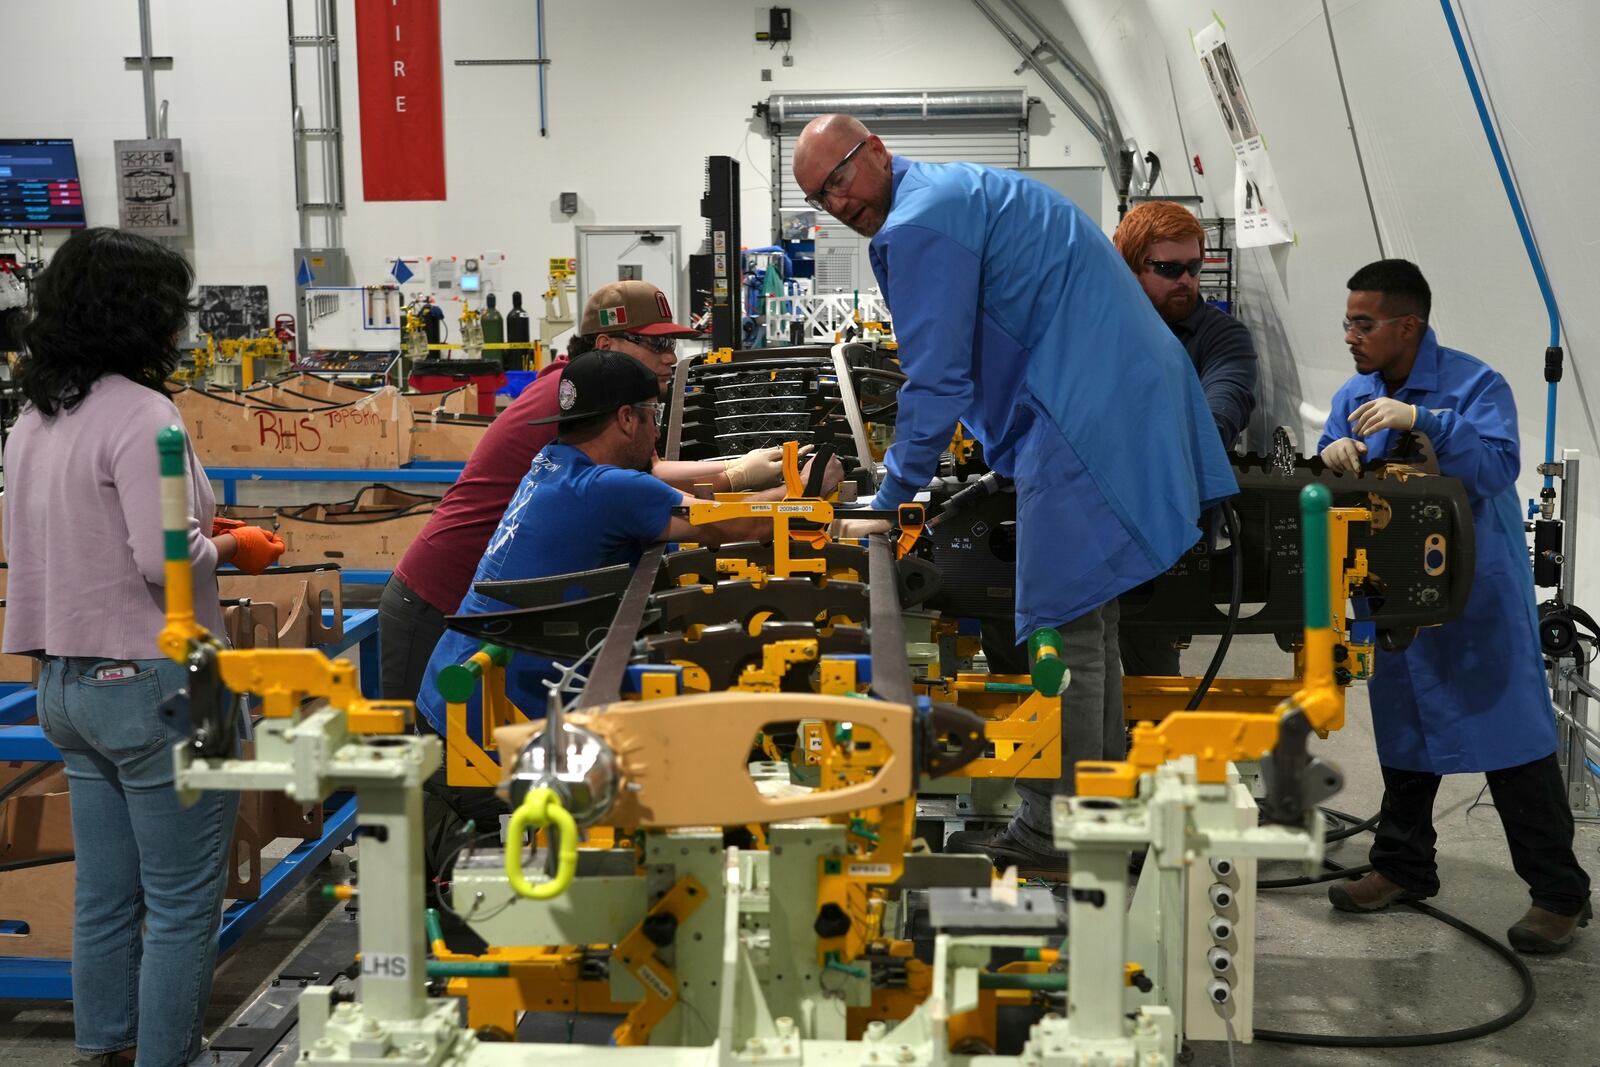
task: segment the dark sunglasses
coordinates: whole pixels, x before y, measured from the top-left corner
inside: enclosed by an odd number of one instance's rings
[[[669,353],[675,351],[675,339],[671,337],[656,337],[627,333],[619,333],[615,336],[621,339],[629,341],[661,354]]]
[[[1160,277],[1170,280],[1177,280],[1186,274],[1192,277],[1198,277],[1205,260],[1197,258],[1186,262],[1174,261],[1159,261],[1148,259],[1144,261],[1147,266]]]

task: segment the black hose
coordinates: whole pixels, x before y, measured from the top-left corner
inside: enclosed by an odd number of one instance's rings
[[[1323,813],[1345,824],[1340,828],[1325,835],[1324,840],[1326,844],[1340,841],[1375,828],[1381,813],[1377,813],[1362,821],[1346,814],[1323,808]]]
[[[1254,1029],[1254,1039],[1268,1042],[1312,1047],[1365,1048],[1423,1047],[1472,1040],[1505,1029],[1519,1020],[1531,1010],[1536,998],[1536,987],[1530,970],[1516,952],[1454,915],[1420,901],[1401,901],[1405,906],[1453,927],[1496,953],[1516,970],[1522,989],[1521,999],[1510,1010],[1487,1022],[1447,1031],[1405,1035],[1342,1035],[1312,1034],[1261,1029]],[[1322,864],[1330,870],[1326,875],[1303,878],[1259,881],[1257,889],[1285,888],[1349,878],[1371,870],[1370,865],[1346,868],[1325,858]],[[1325,809],[1324,813],[1352,824],[1355,817]],[[1364,828],[1375,825],[1378,815],[1356,824]]]
[[[1349,878],[1369,872],[1373,869],[1370,864],[1355,867],[1341,868],[1319,875],[1280,879],[1258,880],[1256,886],[1257,890],[1292,888],[1324,883]]]
[[[1241,610],[1243,567],[1243,550],[1239,539],[1237,515],[1230,503],[1225,501],[1220,504],[1223,526],[1229,537],[1233,558],[1231,595],[1226,625],[1206,671],[1184,710],[1192,711],[1198,708],[1214,681],[1226,657]]]

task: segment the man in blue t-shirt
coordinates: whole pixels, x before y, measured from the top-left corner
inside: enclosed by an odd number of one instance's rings
[[[655,458],[659,411],[657,378],[637,360],[618,352],[597,349],[570,361],[558,390],[559,414],[541,421],[557,422],[557,439],[534,458],[490,540],[472,582],[532,579],[639,561],[645,546],[662,541],[689,540],[705,544],[770,538],[771,522],[757,518],[696,527],[671,510],[695,499],[648,473]],[[446,707],[436,685],[439,670],[470,658],[479,645],[477,638],[447,630],[432,652],[416,707],[440,735],[445,735]],[[531,716],[542,713],[546,692],[543,681],[555,675],[549,662],[530,655],[514,655],[506,671],[506,691],[512,702]],[[507,610],[513,607],[469,589],[458,610],[464,614]],[[833,491],[843,474],[835,458],[824,476],[824,493]],[[782,498],[782,487],[755,494],[759,498]],[[478,722],[476,697],[469,708],[469,722]]]

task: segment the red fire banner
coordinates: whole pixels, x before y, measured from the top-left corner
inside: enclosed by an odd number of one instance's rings
[[[440,200],[447,199],[443,134],[442,61],[439,0],[355,0],[362,165],[365,200],[372,201]]]

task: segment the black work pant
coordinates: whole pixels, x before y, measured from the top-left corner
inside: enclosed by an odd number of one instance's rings
[[[380,688],[382,698],[388,700],[416,700],[423,682],[427,664],[435,647],[445,630],[445,615],[412,590],[396,576],[391,576],[382,593],[379,606]]]
[[[1556,756],[1552,755],[1529,763],[1486,773],[1487,784],[1503,826],[1515,871],[1529,887],[1533,905],[1564,916],[1579,914],[1589,897],[1590,881],[1573,852],[1574,826]],[[1441,778],[1436,774],[1382,767],[1385,790],[1370,861],[1375,870],[1414,893],[1430,897],[1439,891],[1432,809]]]
[[[445,614],[429,604],[397,577],[391,576],[380,599],[380,688],[384,699],[415,700],[424,682],[427,665],[445,627]],[[468,820],[473,821],[476,834],[496,832],[499,815],[509,809],[489,788],[448,786],[444,764],[424,784],[424,862],[429,879],[439,874],[462,840],[461,831]],[[424,736],[436,733],[429,722],[418,713],[415,728]]]
[[[1179,650],[1176,643],[1179,638],[1171,632],[1154,630],[1119,628],[1118,639],[1123,672],[1127,676],[1177,676],[1181,674]]]

